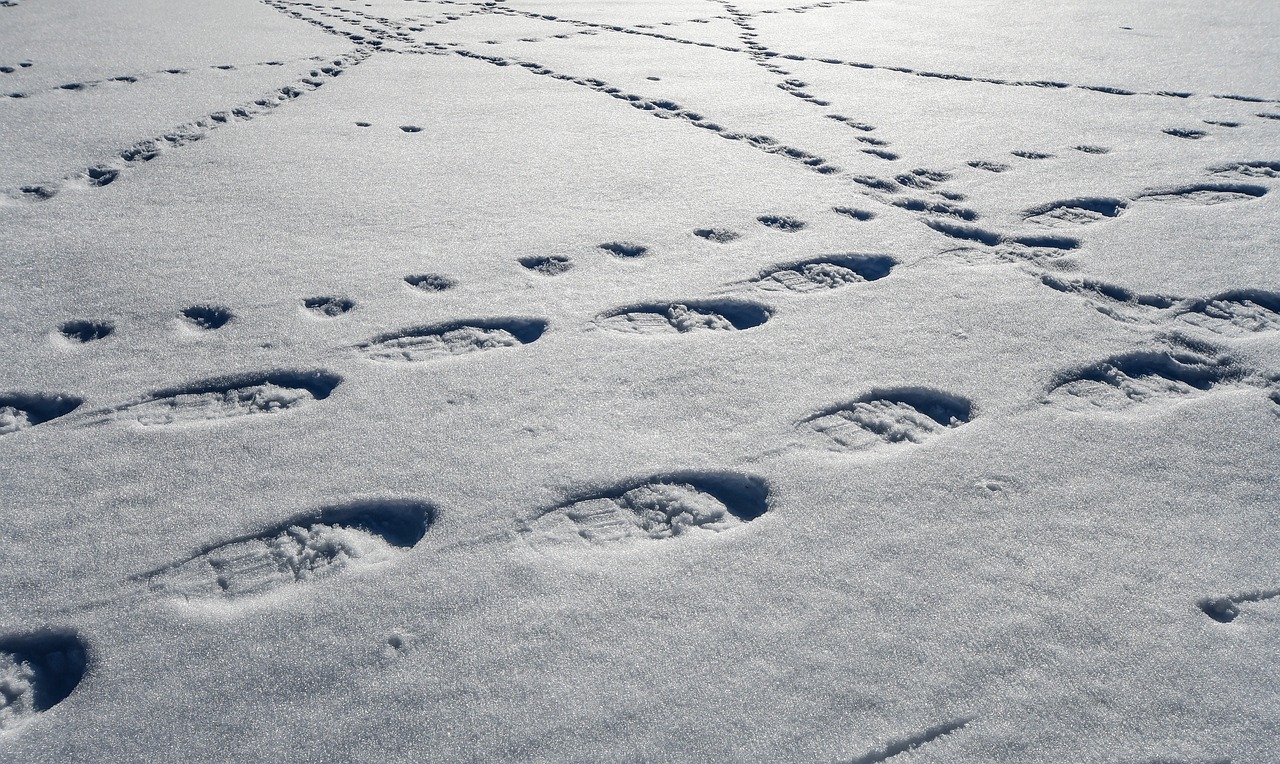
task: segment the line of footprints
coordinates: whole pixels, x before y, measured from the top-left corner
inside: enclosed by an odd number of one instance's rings
[[[1158,331],[1144,347],[1061,373],[1047,385],[1041,402],[1069,411],[1111,412],[1193,398],[1228,388],[1261,388],[1280,407],[1280,385],[1234,357],[1217,342],[1280,330],[1280,294],[1240,289],[1204,299],[1138,294],[1117,286],[1030,268],[1041,284],[1059,293],[1077,296],[1106,316],[1128,323],[1203,332],[1199,337],[1179,331]],[[132,577],[134,596],[226,603],[256,597],[284,586],[324,578],[349,568],[387,562],[419,545],[437,518],[436,507],[416,500],[372,500],[319,508],[295,516],[265,530],[206,545],[187,557]],[[764,515],[771,507],[767,482],[756,476],[732,472],[688,472],[651,475],[566,499],[516,520],[510,534],[540,548],[588,547],[604,551],[710,533],[729,532]],[[101,424],[123,420],[150,427],[285,413],[327,399],[343,380],[330,371],[275,370],[178,385],[122,405],[82,412],[83,400],[71,395],[22,392],[0,393],[0,437],[56,420]],[[927,442],[965,425],[980,413],[977,404],[962,396],[922,386],[877,388],[804,417],[795,426],[814,446],[847,453],[899,448]],[[0,635],[0,731],[16,728],[66,698],[85,674],[89,653],[83,639],[69,630]],[[446,322],[379,335],[353,348],[373,363],[416,364],[441,358],[517,348],[538,341],[549,327],[542,319],[505,317]],[[596,327],[624,333],[652,335],[748,331],[766,323],[773,312],[768,306],[741,298],[627,306],[596,316]],[[802,260],[766,268],[742,283],[747,289],[817,295],[889,277],[899,261],[881,254],[847,254]],[[1050,227],[1086,225],[1119,216],[1131,202],[1124,199],[1077,199],[1054,202],[1026,212],[1026,221]],[[1203,599],[1197,604],[1207,617],[1224,624],[1236,619],[1245,605],[1280,596],[1280,590],[1259,590]],[[181,317],[198,331],[216,331],[234,319],[230,310],[214,306],[192,306]],[[111,323],[79,320],[60,327],[65,342],[94,342],[113,333]],[[1267,189],[1211,186],[1193,189],[1206,204],[1257,198]],[[304,299],[301,307],[321,317],[338,318],[355,308],[348,298],[329,296]],[[567,257],[522,258],[520,265],[548,277],[562,274],[573,266]],[[1231,166],[1233,175],[1280,178],[1280,163],[1252,162]],[[406,277],[409,287],[436,292],[455,285],[447,276],[424,274]],[[794,233],[806,227],[802,220],[763,214],[758,223],[779,232]],[[648,256],[645,245],[613,241],[599,247],[622,259]],[[732,230],[708,228],[693,234],[729,246],[740,237]],[[1009,243],[1002,240],[984,245],[996,253]],[[864,220],[842,207],[834,212]]]

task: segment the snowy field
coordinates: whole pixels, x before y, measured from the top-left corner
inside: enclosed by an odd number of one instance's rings
[[[344,0],[3,0],[0,24],[0,762],[591,762],[1233,764],[1280,762],[1280,8],[1274,0],[1005,0]]]

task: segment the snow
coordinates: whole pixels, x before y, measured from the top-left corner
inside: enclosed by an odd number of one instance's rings
[[[909,3],[898,0],[477,0],[10,1],[0,4],[0,95],[0,144],[0,519],[0,761],[878,762],[1276,762],[1280,509],[1280,118],[1279,13],[1270,2]]]

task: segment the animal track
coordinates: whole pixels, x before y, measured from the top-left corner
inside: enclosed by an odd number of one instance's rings
[[[373,361],[413,363],[444,357],[528,344],[539,339],[545,331],[547,322],[537,319],[512,318],[508,319],[484,319],[461,321],[418,327],[380,336],[358,346],[358,350]]]
[[[764,306],[749,302],[735,301],[690,301],[682,303],[640,305],[621,308],[599,316],[595,321],[599,326],[613,331],[645,335],[685,333],[707,331],[742,331],[761,325],[769,319],[771,311]]]
[[[243,536],[205,547],[188,558],[137,576],[155,594],[180,596],[188,600],[230,600],[261,595],[285,585],[328,577],[349,568],[365,566],[394,559],[398,553],[416,546],[436,519],[434,507],[414,500],[366,501],[323,508],[297,516],[256,534]]]
[[[886,444],[909,443],[919,444],[970,421],[974,415],[972,402],[960,396],[925,388],[894,388],[874,390],[850,403],[824,410],[803,420],[801,426],[821,435],[838,450],[847,451],[865,450]]]
[[[1158,349],[1117,355],[1095,364],[1062,375],[1049,388],[1044,402],[1074,411],[1120,411],[1136,405],[1191,399],[1202,395],[1221,385],[1242,379],[1244,374],[1230,361],[1184,350],[1172,349]]]
[[[101,421],[130,419],[144,426],[166,426],[225,420],[256,415],[281,413],[327,398],[342,380],[338,375],[322,371],[305,372],[276,371],[264,373],[233,376],[203,381],[155,392],[140,402],[124,405],[108,411]]]
[[[758,222],[765,226],[774,230],[789,232],[796,232],[804,228],[806,224],[798,219],[787,216],[765,215],[757,218]]]
[[[420,291],[427,292],[441,292],[452,288],[456,286],[456,281],[446,276],[439,274],[422,274],[420,275],[412,275],[404,277],[404,281],[410,286]]]
[[[1229,183],[1202,183],[1169,189],[1148,191],[1141,195],[1139,199],[1159,202],[1207,205],[1236,202],[1264,196],[1268,192],[1265,187],[1251,184]]]
[[[769,510],[767,485],[760,478],[733,473],[676,473],[655,476],[620,486],[608,491],[588,494],[543,512],[518,526],[518,533],[530,543],[542,545],[589,545],[618,548],[635,544],[682,537],[697,537],[730,531],[765,514]]]
[[[83,399],[70,395],[9,392],[0,394],[0,436],[11,434],[69,414],[83,404]]]
[[[0,636],[0,732],[17,728],[66,699],[79,684],[86,671],[88,656],[85,646],[74,633],[63,631],[45,631],[28,634],[9,634]]]
[[[1235,620],[1240,614],[1240,604],[1262,602],[1273,598],[1280,597],[1280,590],[1260,590],[1232,596],[1203,599],[1196,604],[1210,618],[1220,623],[1229,623]]]
[[[694,230],[695,235],[706,240],[721,243],[729,243],[740,238],[740,234],[728,229],[714,228]]]
[[[355,303],[347,298],[335,296],[317,296],[303,299],[302,304],[305,309],[325,318],[335,318],[348,312],[355,307]]]
[[[115,328],[111,321],[73,320],[63,323],[59,329],[60,334],[67,340],[80,343],[87,343],[105,338],[113,333]]]
[[[775,291],[810,292],[834,289],[851,284],[878,280],[887,276],[897,263],[893,258],[882,255],[842,255],[816,258],[795,263],[775,266],[764,271],[752,280],[761,289]]]
[[[1127,201],[1114,198],[1082,197],[1048,203],[1028,210],[1024,214],[1025,221],[1049,227],[1084,225],[1108,218],[1118,217],[1129,206]]]
[[[598,245],[598,248],[606,251],[616,256],[624,258],[634,258],[646,255],[649,251],[648,247],[641,245],[628,242],[611,242]]]
[[[184,319],[195,328],[202,330],[216,330],[226,325],[233,317],[233,313],[225,307],[206,305],[186,307],[181,312]]]

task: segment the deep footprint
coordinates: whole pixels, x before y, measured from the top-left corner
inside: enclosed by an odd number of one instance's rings
[[[85,673],[88,660],[87,650],[81,640],[71,632],[48,631],[26,634],[11,634],[0,636],[0,732],[17,728],[66,699],[79,684]]]
[[[871,391],[852,402],[824,410],[802,421],[801,426],[821,435],[832,448],[843,451],[865,450],[888,444],[919,444],[970,421],[974,415],[972,402],[960,396],[925,388],[897,388]]]
[[[205,305],[187,307],[181,311],[182,318],[194,328],[201,330],[216,330],[226,325],[233,317],[233,313],[225,307]]]
[[[518,533],[533,544],[620,547],[675,538],[706,536],[732,530],[760,517],[769,510],[767,485],[760,478],[733,473],[677,473],[656,476],[624,485],[611,490],[580,497],[539,514],[535,519],[519,524]]]
[[[680,303],[640,305],[621,308],[598,317],[595,323],[604,328],[618,332],[649,335],[656,334],[676,334],[707,331],[741,331],[761,325],[769,319],[771,311],[764,306],[755,303],[736,301],[693,301]]]
[[[104,321],[80,320],[73,320],[64,323],[59,329],[60,333],[66,340],[81,343],[87,343],[99,340],[111,335],[115,328],[112,323]]]
[[[11,434],[69,414],[83,403],[82,399],[71,395],[10,392],[12,393],[0,393],[0,436]]]
[[[367,501],[319,509],[293,518],[259,533],[239,537],[203,548],[190,557],[138,576],[152,592],[197,600],[242,598],[261,595],[284,585],[328,577],[347,568],[385,562],[419,543],[434,521],[436,512],[432,506],[418,501]]]
[[[831,290],[851,284],[873,281],[886,277],[897,263],[893,258],[882,255],[845,255],[816,258],[796,263],[775,266],[764,271],[752,280],[760,289],[774,291],[810,292]]]
[[[278,371],[208,380],[154,392],[143,401],[115,408],[102,420],[133,420],[144,426],[164,426],[219,421],[257,415],[283,413],[327,398],[342,380],[338,375],[322,371],[305,372]]]
[[[425,274],[405,276],[404,280],[408,285],[420,291],[427,292],[439,292],[448,290],[456,286],[456,281],[441,274],[430,273]]]
[[[512,318],[508,319],[481,319],[418,327],[380,336],[361,345],[356,349],[372,360],[386,362],[415,363],[431,359],[522,345],[537,341],[545,331],[547,322],[537,319]]]
[[[1122,354],[1063,375],[1050,386],[1044,402],[1074,411],[1120,411],[1136,405],[1191,399],[1204,394],[1220,385],[1241,379],[1244,373],[1228,361],[1189,351],[1160,349]]]

